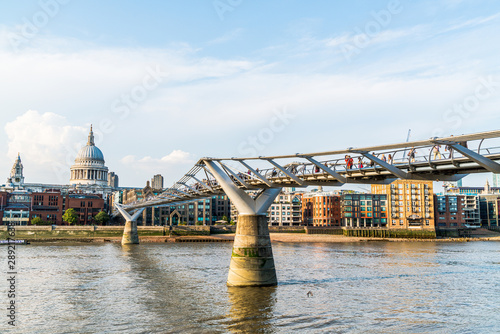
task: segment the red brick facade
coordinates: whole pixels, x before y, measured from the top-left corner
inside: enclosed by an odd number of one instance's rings
[[[312,195],[304,195],[302,198],[302,212],[303,224],[311,226],[341,226],[341,197],[338,195],[322,193]]]

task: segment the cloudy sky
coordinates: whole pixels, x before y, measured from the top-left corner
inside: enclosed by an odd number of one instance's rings
[[[141,186],[156,173],[164,174],[167,186],[181,177],[199,157],[265,155],[328,150],[404,141],[410,128],[412,141],[442,135],[469,133],[498,129],[500,124],[500,2],[492,0],[364,1],[239,0],[143,1],[50,0],[30,1],[0,1],[0,178],[6,179],[17,153],[21,152],[27,182],[68,183],[69,169],[79,148],[86,143],[90,123],[94,126],[97,144],[103,152],[109,169],[119,174],[121,186]],[[466,105],[479,89],[482,93],[476,104]],[[487,175],[466,180],[483,183]]]

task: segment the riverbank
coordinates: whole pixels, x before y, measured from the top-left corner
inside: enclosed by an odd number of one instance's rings
[[[397,238],[352,237],[340,235],[310,234],[284,233],[270,233],[271,243],[342,243],[365,242],[462,242],[485,241],[500,241],[500,236],[488,235],[484,236],[461,238],[447,238],[425,239]],[[207,236],[177,236],[173,237],[163,236],[140,236],[140,243],[159,243],[190,242],[232,242],[234,239],[234,234],[218,234]],[[94,237],[80,238],[76,237],[74,238],[36,238],[28,240],[32,243],[67,243],[71,242],[102,243],[108,242],[117,243],[121,243],[121,237]]]

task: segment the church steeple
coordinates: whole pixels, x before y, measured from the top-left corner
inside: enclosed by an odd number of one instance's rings
[[[483,194],[490,194],[491,192],[491,188],[488,180],[486,180],[486,182],[483,192]]]
[[[22,162],[21,161],[20,154],[18,151],[18,155],[16,160],[11,170],[10,177],[7,181],[7,183],[12,183],[13,185],[20,186],[24,183],[23,168]]]
[[[92,129],[92,124],[90,128],[90,133],[89,133],[87,145],[90,146],[95,146],[94,139],[94,137]]]

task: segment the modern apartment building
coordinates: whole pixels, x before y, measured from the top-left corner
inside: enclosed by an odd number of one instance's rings
[[[486,228],[491,227],[498,227],[500,218],[500,194],[482,194],[478,196],[479,200],[480,212],[480,220],[481,226]]]
[[[435,211],[435,223],[436,229],[453,229],[464,228],[466,223],[465,217],[466,195],[434,195]]]
[[[372,194],[383,194],[387,196],[388,210],[388,222],[387,227],[391,229],[422,229],[435,230],[435,225],[434,220],[433,185],[432,181],[397,180],[387,185],[372,185]]]
[[[463,208],[465,225],[467,227],[480,227],[480,210],[479,197],[474,195],[464,195],[465,200],[465,204]]]
[[[269,226],[297,226],[302,225],[302,193],[286,192],[281,192],[276,198],[271,206],[268,210],[267,214]]]
[[[342,221],[341,225],[345,227],[356,228],[377,227],[386,228],[388,223],[388,206],[387,195],[383,194],[343,194],[341,197],[341,217]]]

